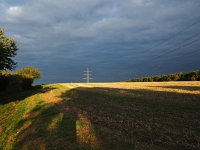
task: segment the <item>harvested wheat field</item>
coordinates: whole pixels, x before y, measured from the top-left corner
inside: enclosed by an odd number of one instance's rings
[[[120,82],[116,83],[91,83],[87,84],[79,83],[65,83],[36,86],[34,89],[11,96],[5,94],[1,94],[0,105],[0,149],[107,149],[117,149],[122,150],[127,149],[134,149],[138,150],[149,149],[158,149],[165,150],[170,149],[191,150],[200,149],[200,82],[133,82]]]

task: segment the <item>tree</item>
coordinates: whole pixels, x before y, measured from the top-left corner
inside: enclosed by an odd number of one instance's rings
[[[14,39],[4,36],[4,30],[2,29],[0,29],[0,70],[11,70],[15,68],[17,63],[11,58],[14,57],[17,53],[16,54],[17,49],[16,42],[15,43]]]

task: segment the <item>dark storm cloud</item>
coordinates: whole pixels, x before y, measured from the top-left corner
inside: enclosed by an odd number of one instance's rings
[[[94,72],[95,76],[95,81],[112,81],[125,80],[131,77],[173,72],[194,70],[199,68],[198,62],[200,54],[198,49],[200,38],[200,9],[199,11],[200,2],[196,0],[124,0],[59,0],[55,1],[51,0],[33,0],[29,1],[21,0],[16,1],[10,0],[0,0],[0,26],[6,29],[8,35],[14,37],[18,42],[19,51],[17,58],[19,68],[28,65],[33,65],[39,68],[44,74],[43,82],[56,82],[81,81],[82,75],[82,71],[87,67],[91,68]]]

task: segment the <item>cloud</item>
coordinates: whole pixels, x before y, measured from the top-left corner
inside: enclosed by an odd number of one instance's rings
[[[21,15],[22,13],[22,8],[19,6],[12,6],[8,8],[7,13],[9,16],[13,16],[16,17]]]
[[[152,1],[150,0],[132,0],[133,3],[139,5],[151,5],[152,3]]]
[[[172,53],[151,61],[155,57],[172,48],[180,45],[183,40],[199,31],[199,24],[191,26],[194,22],[198,21],[198,17],[200,12],[199,5],[196,0],[186,1],[179,0],[175,1],[151,0],[128,0],[124,1],[120,0],[61,0],[54,1],[50,0],[32,0],[28,1],[22,0],[17,1],[7,0],[0,1],[0,25],[7,30],[7,34],[15,37],[18,41],[19,49],[17,60],[19,60],[19,67],[26,65],[30,65],[37,64],[39,68],[49,72],[56,69],[53,64],[56,64],[58,71],[61,67],[72,69],[72,66],[80,69],[89,66],[93,67],[98,70],[110,70],[106,72],[115,74],[123,70],[123,74],[112,79],[119,80],[130,77],[127,74],[134,71],[139,75],[158,73],[158,71],[153,71],[158,62],[164,66],[166,72],[177,70],[176,65],[171,66],[167,65],[170,57],[174,61]],[[193,60],[187,59],[180,50],[176,55],[181,55],[180,64],[186,66],[184,60],[190,61],[191,65]],[[196,44],[195,47],[190,46],[183,51],[191,51],[200,45]],[[194,59],[194,64],[199,57],[198,53]],[[97,80],[105,80],[105,78],[98,77]],[[97,66],[102,69],[99,69],[93,66]],[[185,67],[186,70],[191,68]],[[75,74],[74,77],[79,78]],[[50,66],[46,67],[47,63]]]

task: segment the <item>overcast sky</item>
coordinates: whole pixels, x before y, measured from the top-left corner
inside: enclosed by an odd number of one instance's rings
[[[18,69],[27,66],[36,66],[43,74],[43,78],[38,82],[42,83],[63,82],[83,82],[82,77],[83,72],[87,67],[93,71],[94,81],[98,82],[107,81],[117,81],[126,80],[130,78],[151,75],[184,71],[190,71],[200,69],[200,0],[27,0],[0,0],[0,27],[6,29],[6,35],[15,38],[18,44],[19,51],[17,57],[15,58],[18,63]]]

